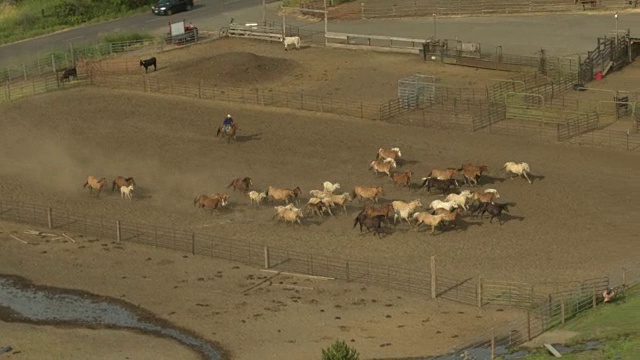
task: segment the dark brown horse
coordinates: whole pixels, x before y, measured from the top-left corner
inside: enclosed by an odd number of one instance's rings
[[[236,136],[237,131],[239,128],[235,123],[228,129],[230,130],[225,131],[223,127],[219,127],[216,133],[216,137],[227,137],[227,142],[228,144],[232,138],[235,141],[237,141]]]
[[[359,223],[361,233],[363,230],[363,226],[367,228],[369,231],[373,231],[373,235],[383,236],[381,235],[385,233],[381,223],[386,219],[384,215],[378,215],[371,217],[367,215],[364,211],[361,211],[355,219],[353,227],[354,229]]]
[[[234,179],[228,187],[233,187],[234,190],[245,192],[249,191],[251,186],[252,186],[252,181],[250,177],[246,177],[242,178],[238,178]]]
[[[114,190],[119,189],[123,186],[125,186],[136,185],[134,179],[131,177],[127,178],[120,176],[118,176],[113,180],[112,185],[112,191],[116,191]]]

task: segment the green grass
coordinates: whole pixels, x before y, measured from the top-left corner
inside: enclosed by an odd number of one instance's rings
[[[564,325],[555,329],[579,333],[566,345],[572,348],[580,349],[586,341],[593,340],[605,343],[604,348],[563,355],[562,358],[577,360],[616,359],[625,360],[640,359],[640,286],[636,286],[626,290],[624,297],[618,297],[614,303],[601,305],[594,311],[586,311]],[[536,354],[528,355],[526,360],[540,360],[555,359],[545,350],[540,349]]]
[[[0,44],[5,44],[86,24],[115,19],[126,15],[148,10],[153,0],[0,0]]]

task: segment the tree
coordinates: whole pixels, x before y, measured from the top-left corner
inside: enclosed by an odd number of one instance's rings
[[[330,347],[322,351],[322,360],[359,360],[359,353],[353,348],[347,345],[345,341],[336,340]]]

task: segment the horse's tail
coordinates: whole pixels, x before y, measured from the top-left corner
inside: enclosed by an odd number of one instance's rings
[[[115,191],[117,184],[115,180],[112,182],[112,191]]]
[[[83,186],[83,188],[85,188],[90,184],[88,183],[90,182],[86,181]]]
[[[456,171],[460,172],[463,171],[464,167],[464,165],[461,165],[461,167],[456,169]]]
[[[357,195],[356,190],[354,189],[351,194],[352,199],[356,199]]]
[[[221,127],[218,127],[216,134],[216,137],[220,137],[219,136],[221,132]]]
[[[200,198],[200,195],[198,195],[198,196],[194,198],[194,205],[195,207],[198,202]]]
[[[234,185],[235,181],[235,180],[231,182],[227,187],[228,188],[232,187]]]

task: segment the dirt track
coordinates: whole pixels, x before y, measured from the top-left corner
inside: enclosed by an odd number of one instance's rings
[[[230,108],[207,102],[87,88],[42,95],[9,105],[2,125],[6,130],[1,137],[8,154],[0,162],[2,170],[1,196],[64,207],[93,216],[131,218],[137,221],[215,232],[219,235],[303,251],[410,267],[424,267],[430,255],[438,256],[440,274],[457,278],[478,276],[523,281],[557,280],[602,275],[605,270],[618,267],[636,254],[631,190],[636,191],[635,155],[592,149],[527,143],[520,140],[418,128],[257,108],[231,109],[243,130],[237,144],[225,145],[211,136],[221,114],[229,112]],[[271,223],[272,208],[250,209],[247,198],[238,193],[232,194],[230,209],[210,216],[193,207],[192,198],[201,193],[222,192],[233,178],[251,176],[256,188],[301,186],[304,196],[327,180],[340,182],[346,192],[356,185],[381,184],[387,189],[386,200],[420,198],[425,205],[438,196],[392,187],[389,179],[366,170],[379,146],[400,146],[407,164],[400,169],[413,169],[418,179],[436,167],[458,166],[467,160],[490,165],[493,182],[486,185],[499,189],[503,202],[515,202],[509,222],[502,226],[466,218],[459,230],[432,236],[400,226],[394,235],[381,240],[351,230],[354,202],[350,216],[339,215],[330,219],[309,219],[305,227],[295,228]],[[139,185],[132,204],[108,193],[98,201],[80,187],[89,174],[111,178],[117,175],[134,176]],[[532,186],[521,180],[501,182],[502,173],[498,170],[505,161],[529,161],[537,178]],[[601,261],[601,254],[617,259],[615,263]],[[63,101],[73,112],[62,111]]]

